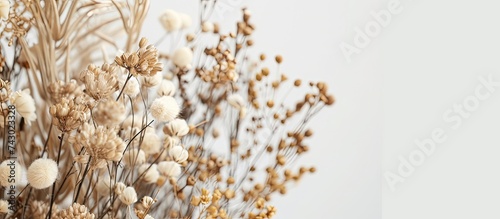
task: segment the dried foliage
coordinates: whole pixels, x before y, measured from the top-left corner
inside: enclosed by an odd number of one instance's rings
[[[159,19],[166,31],[164,40],[171,38],[169,50],[164,51],[149,42],[141,37],[141,29],[149,7],[148,0],[118,0],[46,1],[18,0],[9,5],[0,0],[1,38],[0,68],[1,72],[0,90],[1,124],[4,129],[0,174],[8,179],[12,158],[10,143],[15,145],[15,182],[2,180],[0,218],[251,218],[271,218],[277,211],[270,203],[274,193],[285,194],[288,187],[307,173],[316,171],[313,167],[294,168],[293,162],[310,149],[305,142],[314,133],[306,127],[310,119],[326,106],[334,104],[334,99],[324,82],[303,84],[301,80],[291,80],[278,70],[284,59],[278,55],[271,62],[262,54],[254,63],[245,52],[254,44],[250,38],[254,29],[249,11],[242,8],[242,18],[230,33],[220,33],[218,25],[210,22],[210,15],[216,6],[216,1],[201,1],[200,19],[194,23],[187,15],[168,9]],[[189,30],[192,22],[199,26],[192,34]],[[12,189],[16,194],[14,202],[7,195]],[[5,15],[6,4],[10,12]]]

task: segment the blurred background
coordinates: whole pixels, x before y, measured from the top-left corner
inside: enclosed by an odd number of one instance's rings
[[[212,20],[220,23],[224,32],[241,16],[240,8],[245,5],[252,13],[252,20],[255,26],[253,54],[266,53],[270,58],[280,53],[285,58],[281,70],[292,78],[301,77],[308,81],[326,81],[337,100],[334,106],[321,112],[309,126],[315,129],[315,137],[310,141],[311,151],[298,162],[305,165],[315,165],[318,171],[302,180],[284,196],[275,198],[274,203],[278,208],[277,218],[388,219],[499,218],[500,193],[499,160],[500,88],[493,81],[500,81],[498,61],[500,57],[499,2],[487,0],[468,1],[354,0],[323,1],[265,0],[219,0],[220,7],[213,13]],[[168,7],[197,17],[199,1],[189,0],[171,0],[167,1],[154,1],[143,34],[153,41],[160,38],[164,33],[158,21],[159,14]],[[415,143],[435,138],[440,133],[439,142],[429,143],[427,153]],[[484,95],[489,97],[477,99],[477,92]]]

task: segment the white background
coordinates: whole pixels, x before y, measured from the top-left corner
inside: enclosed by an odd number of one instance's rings
[[[500,70],[497,63],[500,57],[500,3],[492,0],[459,1],[400,0],[402,13],[393,16],[388,26],[382,28],[379,35],[371,38],[370,44],[352,57],[352,62],[348,63],[339,46],[342,42],[353,44],[357,26],[363,30],[366,24],[375,20],[370,13],[387,10],[389,1],[375,0],[302,1],[294,0],[219,0],[219,4],[247,6],[253,13],[252,21],[257,27],[254,38],[256,51],[265,51],[271,57],[277,54],[284,54],[283,72],[310,80],[324,80],[329,84],[337,99],[335,106],[322,112],[311,125],[315,130],[310,153],[299,162],[317,166],[318,172],[305,178],[283,198],[274,199],[278,212],[277,218],[387,219],[500,218],[500,193],[499,160],[500,89],[487,100],[481,101],[478,109],[456,130],[449,129],[450,125],[441,116],[456,103],[460,103],[480,85],[477,77],[491,75],[500,82]],[[430,137],[434,128],[443,128],[448,138],[402,183],[397,184],[393,193],[390,189],[383,175],[388,171],[397,172],[400,156],[407,157],[418,148],[413,141]],[[168,1],[153,1],[149,19],[144,34],[154,40],[163,33],[156,19],[162,10],[169,8],[193,15],[197,14],[197,0],[172,0]],[[233,10],[222,9],[213,19],[230,23],[240,14],[236,6]]]

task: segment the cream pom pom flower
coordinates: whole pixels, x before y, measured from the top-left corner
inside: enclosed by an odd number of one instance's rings
[[[136,202],[137,202],[137,194],[134,188],[132,187],[126,187],[123,191],[119,197],[122,203],[123,203],[126,205],[130,205]]]
[[[172,96],[175,94],[176,90],[175,86],[172,81],[164,79],[163,79],[159,87],[158,88],[157,92],[158,96]]]
[[[177,117],[180,112],[180,108],[178,104],[174,98],[169,96],[161,96],[163,97],[156,98],[153,102],[150,108],[151,115],[156,119],[160,121],[161,122],[168,122],[173,120]]]
[[[147,183],[156,183],[158,179],[160,176],[160,174],[157,168],[157,164],[144,164],[140,166],[138,170],[139,176],[143,175],[142,176],[142,180],[146,182]]]
[[[182,18],[181,17],[178,13],[173,10],[169,9],[167,9],[161,14],[159,20],[163,27],[168,31],[175,31],[181,28],[183,24]]]
[[[114,188],[114,192],[119,195],[121,195],[127,186],[122,182],[119,182],[115,184]]]
[[[179,176],[181,173],[181,167],[177,162],[171,161],[163,161],[158,164],[158,170],[161,174],[165,176],[174,178]]]
[[[187,123],[184,119],[175,119],[164,126],[164,133],[171,136],[181,137],[184,136],[189,133],[190,128],[189,127]]]
[[[125,152],[123,157],[122,159],[126,166],[132,167],[136,165],[139,165],[145,163],[146,159],[145,151],[136,149],[132,149]]]
[[[161,147],[161,141],[159,137],[156,133],[152,132],[146,132],[143,139],[141,146],[140,145],[141,150],[143,150],[146,155],[151,155],[155,154],[159,152]]]
[[[245,102],[242,96],[238,94],[232,94],[227,97],[227,102],[233,107],[239,110],[245,107]]]
[[[30,126],[32,121],[36,120],[37,117],[35,112],[36,110],[35,102],[33,98],[31,97],[29,89],[23,89],[25,90],[15,92],[10,98],[10,102],[15,106],[18,113],[23,117],[24,117],[25,121]]]
[[[50,159],[43,158],[39,158],[32,163],[29,167],[27,173],[27,177],[28,181],[33,188],[38,189],[43,189],[47,188],[53,184],[57,178],[58,174],[58,166],[54,160]]]
[[[187,150],[186,150],[181,146],[175,146],[171,148],[168,153],[173,160],[178,163],[181,163],[187,160],[189,154]]]
[[[182,25],[181,28],[183,29],[187,29],[187,28],[191,27],[192,23],[192,20],[190,16],[184,13],[178,13],[181,20]]]
[[[135,78],[130,78],[125,87],[123,90],[123,93],[133,98],[134,97],[136,97],[140,91],[140,86],[138,80]],[[124,79],[121,84],[120,87],[123,87],[124,83],[125,83],[125,79]]]
[[[181,68],[189,68],[191,65],[193,58],[193,53],[191,49],[187,47],[183,47],[176,50],[173,55],[172,60],[175,65]]]
[[[10,4],[9,0],[0,0],[0,18],[7,19],[9,16]]]
[[[215,26],[212,22],[206,21],[205,21],[201,24],[201,28],[203,32],[211,32],[213,31]]]

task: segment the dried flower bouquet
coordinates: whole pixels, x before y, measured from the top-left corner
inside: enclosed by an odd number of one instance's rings
[[[279,54],[271,63],[277,70],[266,67],[266,56],[262,55],[252,62],[246,51],[253,43],[251,36],[254,29],[249,11],[242,8],[242,17],[232,32],[221,33],[217,24],[210,22],[210,15],[218,2],[214,0],[201,0],[200,17],[195,22],[186,14],[168,9],[160,16],[169,50],[158,47],[141,37],[141,29],[151,3],[147,0],[20,0],[16,1],[0,0],[1,34],[0,72],[0,121],[2,145],[0,172],[0,218],[142,218],[271,218],[277,211],[269,202],[275,193],[285,194],[288,186],[306,173],[316,171],[313,167],[293,168],[292,163],[309,149],[305,141],[313,132],[305,125],[325,106],[334,104],[334,99],[323,82],[303,84],[301,80],[291,80],[278,71],[283,59]],[[308,91],[296,88],[309,85]],[[295,90],[302,95],[290,94]]]

